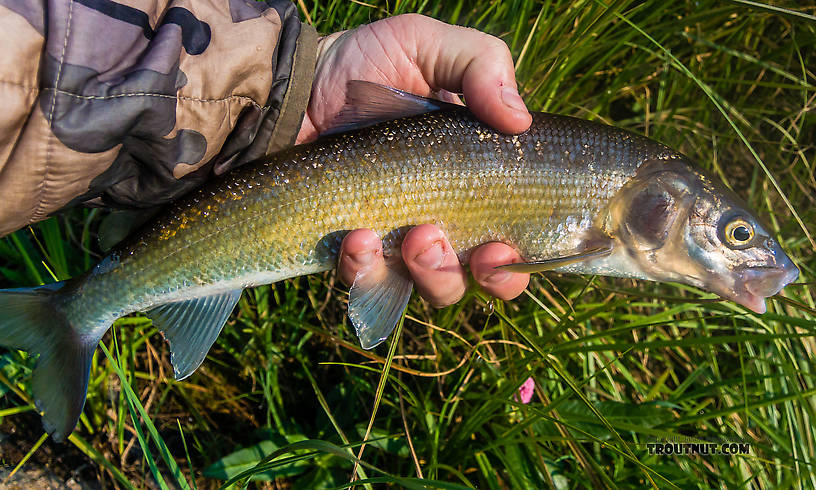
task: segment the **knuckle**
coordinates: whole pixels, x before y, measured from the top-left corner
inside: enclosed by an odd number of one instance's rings
[[[435,22],[439,22],[434,19],[424,15],[416,13],[406,13],[391,17],[389,17],[376,22],[382,23],[399,32],[405,32],[417,28],[422,29],[427,28],[428,24]]]
[[[424,15],[417,13],[405,13],[407,14],[402,14],[396,17],[397,18],[404,19],[404,21],[417,22],[423,22],[429,18]]]
[[[487,49],[500,53],[504,55],[510,55],[510,51],[508,46],[505,41],[497,37],[490,35],[486,35],[485,44]]]

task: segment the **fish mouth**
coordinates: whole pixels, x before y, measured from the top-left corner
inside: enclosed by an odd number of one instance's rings
[[[743,270],[740,274],[742,285],[729,299],[759,314],[766,313],[765,298],[775,295],[787,285],[796,280],[799,274],[799,269],[788,259],[779,265],[770,267],[753,267]]]

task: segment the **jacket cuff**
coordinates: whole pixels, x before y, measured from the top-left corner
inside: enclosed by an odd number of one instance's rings
[[[317,48],[318,34],[313,26],[303,23],[294,54],[287,90],[284,96],[279,115],[267,147],[267,153],[273,153],[294,145],[309,102],[317,57]]]

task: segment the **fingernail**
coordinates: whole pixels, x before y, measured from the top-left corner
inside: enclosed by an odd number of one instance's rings
[[[484,283],[492,285],[497,285],[505,282],[510,279],[512,274],[507,271],[503,271],[499,270],[501,271],[496,272],[485,277],[483,280]]]
[[[517,90],[510,86],[504,86],[501,90],[501,97],[504,104],[509,107],[515,110],[523,111],[527,112],[527,109],[524,103]]]
[[[438,269],[442,264],[444,259],[444,255],[441,243],[437,241],[415,257],[414,262],[422,267],[430,269]]]
[[[369,265],[373,263],[374,259],[378,252],[378,250],[373,249],[370,250],[352,254],[348,254],[348,257],[360,267],[364,267]]]

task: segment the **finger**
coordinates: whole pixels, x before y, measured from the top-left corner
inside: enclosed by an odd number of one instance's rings
[[[440,229],[433,225],[420,225],[410,230],[403,241],[401,249],[403,259],[416,285],[418,292],[435,307],[447,306],[456,302],[463,296],[466,288],[466,273],[459,263],[458,258],[449,242]]]
[[[521,262],[523,258],[511,247],[503,243],[493,242],[478,246],[471,254],[469,262],[472,274],[474,278],[488,294],[503,300],[510,300],[520,295],[526,288],[529,282],[529,274],[515,273],[495,269],[496,266],[512,263]]]
[[[342,242],[338,262],[338,272],[341,280],[347,285],[352,286],[357,273],[365,269],[374,268],[381,268],[384,272],[385,266],[382,253],[382,240],[370,229],[359,229],[349,233]]]
[[[463,92],[468,105],[477,118],[498,130],[507,133],[519,133],[528,129],[533,119],[518,93],[512,57],[507,45],[499,39],[474,29],[453,26],[422,16],[411,16],[416,24],[414,36],[417,52],[417,63],[429,85],[455,92]]]

